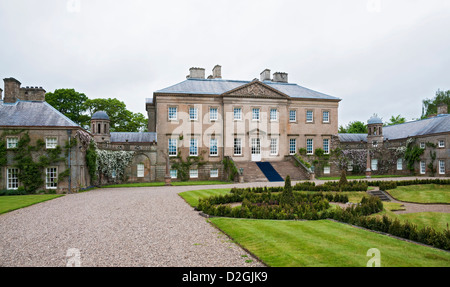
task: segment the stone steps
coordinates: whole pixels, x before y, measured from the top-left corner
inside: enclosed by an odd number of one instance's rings
[[[386,195],[383,191],[377,190],[371,190],[373,191],[368,191],[369,194],[373,196],[375,196],[379,198],[380,198],[381,201],[391,201],[389,197],[389,196]]]

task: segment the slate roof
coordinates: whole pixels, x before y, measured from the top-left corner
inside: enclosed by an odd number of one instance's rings
[[[244,85],[252,82],[250,81],[224,80],[223,79],[189,79],[164,89],[156,91],[156,93],[185,94],[216,95],[220,95]],[[317,99],[340,100],[339,98],[331,96],[305,88],[296,84],[288,83],[283,83],[268,81],[263,81],[263,83],[293,98]]]
[[[141,132],[143,133],[135,132],[111,132],[111,143],[124,143],[128,141],[130,143],[148,143],[157,142],[157,134],[153,132]]]
[[[23,127],[79,127],[79,126],[46,102],[34,101],[20,101],[20,100],[15,103],[5,103],[0,100],[0,126]]]
[[[450,117],[449,113],[444,115],[439,115],[435,117],[421,120],[408,122],[401,124],[390,126],[383,127],[383,133],[384,139],[393,140],[401,139],[405,139],[409,137],[414,137],[430,135],[435,134],[446,133],[450,132]],[[362,140],[367,143],[367,134],[339,134],[340,142],[359,142]]]

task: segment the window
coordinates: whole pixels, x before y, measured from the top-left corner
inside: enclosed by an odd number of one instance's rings
[[[325,154],[329,154],[330,152],[329,145],[329,141],[331,140],[327,139],[324,139],[323,142],[323,149]]]
[[[297,115],[296,110],[290,110],[289,113],[289,121],[292,122],[296,122],[297,120]]]
[[[213,178],[217,178],[219,177],[219,173],[218,169],[211,169],[210,172],[210,177]]]
[[[330,174],[330,166],[325,166],[324,169],[324,174]]]
[[[425,149],[426,144],[424,143],[426,142],[420,142],[420,147],[421,149]]]
[[[444,174],[446,173],[445,166],[445,161],[443,160],[439,160],[439,174]]]
[[[171,179],[177,179],[178,175],[178,173],[176,169],[172,169],[171,171],[170,169],[170,175]]]
[[[167,109],[169,109],[168,113],[169,117],[169,120],[177,120],[177,107],[170,107]]]
[[[323,123],[329,123],[330,121],[329,114],[331,113],[328,111],[323,111]]]
[[[270,142],[270,154],[273,155],[278,155],[278,139],[276,138],[272,138]]]
[[[210,121],[214,121],[218,120],[218,108],[210,108]]]
[[[371,167],[372,171],[377,171],[378,169],[378,161],[377,159],[373,159],[371,162]]]
[[[144,164],[138,164],[137,167],[137,177],[139,178],[143,178],[144,176],[145,168]]]
[[[295,155],[297,152],[297,140],[295,139],[290,139],[289,142],[289,154],[291,155]]]
[[[189,118],[192,122],[194,120],[198,120],[198,108],[192,107],[190,107],[189,110]]]
[[[347,171],[352,172],[354,168],[353,167],[354,164],[353,161],[350,161],[348,162]]]
[[[169,156],[177,156],[177,139],[169,139],[168,150],[169,150],[168,153],[169,151]]]
[[[7,138],[7,149],[13,149],[18,147],[18,143],[19,139],[16,137],[10,137],[12,138]]]
[[[271,109],[270,112],[270,120],[273,121],[277,121],[278,119],[278,113],[277,109]]]
[[[8,168],[7,171],[7,189],[10,190],[17,190],[19,186],[19,182],[18,177],[19,170],[15,168]]]
[[[190,178],[198,178],[198,169],[193,169],[191,170],[190,171]]]
[[[307,143],[306,147],[307,153],[308,155],[312,155],[313,153],[313,139],[307,139]]]
[[[218,156],[218,140],[216,139],[210,139],[210,156]]]
[[[112,170],[111,175],[111,176],[114,180],[117,176],[116,170]]]
[[[374,147],[378,147],[378,142],[374,140],[373,142],[372,140],[372,146]]]
[[[308,110],[306,113],[306,119],[307,123],[312,123],[314,120],[313,112],[312,110]]]
[[[51,168],[47,168],[46,171],[46,188],[49,189],[57,189],[58,184],[57,177],[58,177],[57,168],[55,167]]]
[[[260,109],[258,108],[253,108],[252,111],[252,120],[257,121],[261,120],[260,119]]]
[[[401,158],[400,157],[397,161],[397,170],[403,170],[403,159]]]
[[[439,140],[438,145],[438,147],[442,148],[445,147],[445,141],[443,140]]]
[[[420,164],[420,172],[421,174],[425,174],[426,172],[426,163],[423,161],[421,161]]]
[[[234,155],[242,155],[242,140],[239,138],[235,138],[234,141]]]
[[[242,108],[234,108],[234,120],[242,120]]]
[[[196,139],[190,139],[190,156],[198,156],[198,140]]]
[[[49,149],[55,149],[57,146],[57,138],[55,137],[48,137],[50,138],[46,138],[46,148]]]

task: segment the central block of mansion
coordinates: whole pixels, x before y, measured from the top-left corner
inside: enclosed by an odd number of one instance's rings
[[[235,162],[238,168],[242,168],[247,175],[256,165],[251,165],[252,162],[282,162],[302,148],[311,153],[318,148],[322,148],[326,153],[331,149],[332,137],[338,133],[338,110],[341,99],[308,89],[288,81],[288,73],[274,73],[272,78],[270,70],[266,69],[260,75],[260,79],[249,81],[228,80],[222,79],[221,66],[215,66],[211,76],[205,78],[205,70],[201,68],[191,68],[186,80],[164,89],[155,92],[152,99],[147,99],[146,107],[149,119],[149,132],[156,132],[158,140],[158,163],[164,163],[167,157],[184,161],[189,157],[201,157],[202,165],[198,167],[194,166],[190,172],[191,178],[200,178],[221,177],[223,159],[230,158]],[[174,178],[176,171],[171,169],[171,173]],[[163,170],[161,169],[158,178],[162,176]]]

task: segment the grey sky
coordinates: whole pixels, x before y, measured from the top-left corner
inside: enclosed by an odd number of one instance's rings
[[[375,112],[386,121],[393,115],[401,114],[409,120],[421,116],[421,100],[433,97],[437,89],[450,90],[450,74],[447,69],[450,65],[450,0],[363,0],[273,1],[258,0],[220,1],[76,0],[0,0],[0,77],[15,77],[25,86],[43,86],[48,92],[60,88],[73,88],[91,98],[115,97],[125,102],[131,111],[145,113],[145,98],[150,97],[153,92],[184,80],[190,67],[204,67],[209,74],[216,63],[222,65],[222,76],[227,79],[252,80],[264,69],[289,73],[289,81],[342,99],[339,112],[340,126],[354,120],[366,121]]]

